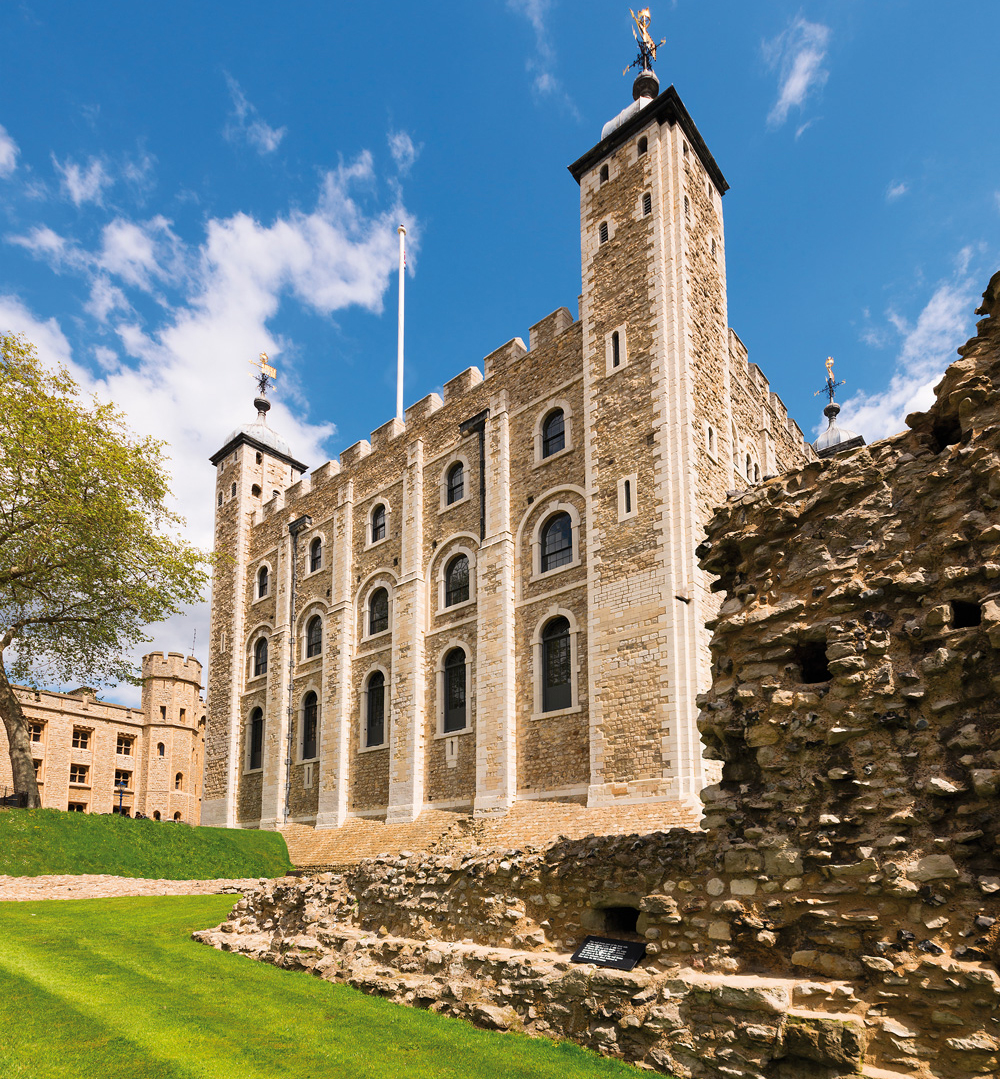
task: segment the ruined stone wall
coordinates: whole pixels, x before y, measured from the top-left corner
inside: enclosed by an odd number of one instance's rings
[[[817,462],[734,496],[712,521],[700,560],[717,579],[723,602],[713,628],[713,684],[701,700],[701,726],[710,754],[723,762],[722,782],[704,792],[706,831],[596,837],[535,850],[414,857],[384,855],[341,875],[275,882],[240,902],[225,925],[201,936],[213,944],[492,1026],[564,1036],[678,1076],[831,1079],[862,1073],[884,1078],[956,1079],[997,1074],[1000,1064],[997,828],[1000,781],[1000,588],[1000,279],[988,291],[978,334],[944,376],[931,410],[908,418],[908,432],[846,455]],[[569,954],[590,931],[646,941],[646,961],[630,976],[568,965]]]

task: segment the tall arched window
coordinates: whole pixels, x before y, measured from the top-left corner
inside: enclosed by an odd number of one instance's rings
[[[183,782],[184,780],[183,773],[178,772],[175,776],[174,789],[179,791],[183,791]]]
[[[546,712],[572,707],[572,682],[570,628],[568,620],[560,616],[547,623],[542,632],[541,648],[542,674],[542,711]]]
[[[257,574],[257,592],[258,598],[264,597],[268,594],[269,584],[269,571],[267,565],[260,567]]]
[[[648,145],[647,138],[644,136],[638,140],[638,155],[643,155],[647,153]]]
[[[371,517],[371,542],[373,543],[384,539],[386,535],[386,511],[384,505],[380,504],[373,509]]]
[[[447,567],[445,577],[445,607],[451,606],[468,600],[470,595],[469,562],[467,555],[461,554],[451,560]]]
[[[752,461],[751,457],[748,453],[745,458],[746,470],[746,476],[748,481],[752,481]]]
[[[609,165],[603,165],[600,170],[599,179],[600,183],[603,184],[609,180]]]
[[[466,654],[462,648],[455,648],[448,653],[444,662],[444,711],[443,730],[447,733],[463,730],[467,724]]]
[[[317,754],[318,702],[316,693],[311,690],[304,698],[303,707],[302,758],[306,760],[315,758]]]
[[[322,540],[318,537],[312,540],[309,550],[309,572],[317,572],[322,566]]]
[[[161,758],[165,756],[165,744],[161,742],[157,743],[157,755]]]
[[[368,679],[366,697],[367,703],[365,719],[366,723],[365,740],[366,747],[378,746],[384,744],[385,738],[385,677],[380,671],[374,671]]]
[[[547,457],[565,448],[565,421],[562,409],[555,409],[547,416],[542,426],[542,458]]]
[[[317,615],[309,620],[306,630],[306,658],[317,656],[321,653],[322,647],[322,619]]]
[[[572,523],[569,513],[561,512],[550,518],[543,528],[541,534],[541,573],[570,563],[573,559],[572,540]]]
[[[266,637],[261,637],[256,643],[254,647],[254,677],[259,676],[267,673],[268,663],[268,641]]]
[[[263,711],[259,708],[255,708],[251,714],[250,731],[249,766],[252,769],[260,769],[262,765],[264,722]]]
[[[462,463],[458,462],[451,467],[447,475],[447,491],[446,500],[449,505],[458,501],[464,497],[464,467]]]
[[[379,588],[371,596],[369,604],[369,634],[373,635],[385,631],[389,628],[389,606],[387,589]]]
[[[616,368],[620,366],[621,359],[620,346],[620,332],[616,330],[611,334],[612,354],[612,366]]]

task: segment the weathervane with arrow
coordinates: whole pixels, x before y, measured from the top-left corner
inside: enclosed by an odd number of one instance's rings
[[[845,380],[835,381],[833,374],[834,361],[833,357],[828,357],[825,363],[827,374],[827,379],[824,387],[814,393],[814,397],[822,394],[826,394],[831,404],[834,402],[835,394],[837,388],[845,384]]]
[[[639,47],[639,53],[636,59],[623,72],[624,76],[631,68],[638,67],[643,71],[651,71],[651,64],[656,58],[656,54],[659,47],[665,44],[665,38],[658,43],[654,41],[649,32],[650,17],[650,11],[648,7],[642,9],[637,13],[630,8],[630,13],[634,22],[633,35]]]

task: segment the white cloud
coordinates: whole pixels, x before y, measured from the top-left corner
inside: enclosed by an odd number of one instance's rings
[[[0,179],[12,174],[15,170],[19,151],[15,142],[4,127],[0,124]]]
[[[901,339],[892,376],[886,389],[874,394],[859,392],[844,402],[839,424],[863,435],[870,442],[904,430],[906,415],[915,410],[925,410],[934,402],[933,390],[949,363],[956,359],[955,350],[969,336],[977,297],[975,286],[968,274],[968,250],[960,253],[958,269],[952,280],[939,283],[914,321],[909,321],[893,311],[887,312],[887,318]],[[878,343],[886,343],[883,335]]]
[[[260,116],[255,106],[250,103],[236,80],[227,74],[226,78],[233,105],[233,114],[223,133],[227,140],[234,143],[244,141],[253,148],[262,156],[272,153],[278,148],[286,132],[286,127],[274,128],[267,124]]]
[[[535,53],[526,60],[525,66],[532,79],[532,88],[539,98],[551,98],[567,109],[573,116],[579,118],[579,113],[554,71],[556,58],[546,20],[552,6],[552,0],[507,0],[508,9],[526,19],[534,32],[535,42]]]
[[[400,174],[406,176],[412,167],[423,148],[423,144],[414,144],[411,136],[406,131],[390,131],[387,137],[391,154]]]
[[[903,181],[892,182],[887,188],[885,195],[886,201],[891,202],[899,198],[908,192],[909,188],[907,183]]]
[[[41,228],[19,240],[62,268],[69,266],[90,282],[90,313],[115,331],[118,348],[109,339],[93,351],[96,374],[75,361],[70,345],[56,321],[39,319],[16,298],[0,296],[0,328],[24,331],[47,360],[65,362],[82,387],[118,404],[135,431],[167,442],[175,506],[188,520],[187,537],[205,549],[212,545],[215,476],[207,458],[222,446],[231,430],[254,419],[249,361],[266,350],[280,371],[268,422],[289,442],[296,457],[314,468],[329,458],[324,444],[336,433],[332,423],[309,421],[292,360],[282,361],[295,350],[268,327],[284,299],[290,299],[324,316],[354,304],[378,313],[395,267],[398,249],[397,221],[406,222],[412,244],[419,234],[402,206],[381,213],[367,213],[351,197],[354,186],[370,187],[375,179],[369,153],[325,175],[313,211],[291,210],[268,224],[241,213],[208,221],[203,242],[185,246],[162,217],[136,223],[117,217],[105,228],[94,250],[88,251]],[[201,655],[208,640],[208,610],[203,606],[149,629],[156,648],[188,650],[196,627]],[[174,299],[154,325],[143,324],[128,302],[129,290],[146,291],[155,284]],[[126,686],[109,695],[128,702],[134,699]]]
[[[102,205],[104,192],[114,181],[102,160],[96,157],[91,157],[86,165],[82,166],[68,159],[63,164],[53,155],[52,160],[62,178],[61,185],[63,190],[77,207],[90,202]]]
[[[768,116],[768,125],[776,128],[785,122],[792,108],[801,108],[811,90],[824,85],[830,73],[822,66],[830,36],[830,28],[821,24],[809,22],[799,14],[785,30],[763,46],[764,57],[769,67],[779,72],[779,86],[778,97]],[[804,131],[803,127],[797,131],[797,137]]]

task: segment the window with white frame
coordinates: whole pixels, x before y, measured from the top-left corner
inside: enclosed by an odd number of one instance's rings
[[[322,568],[323,558],[323,543],[321,537],[316,537],[311,542],[309,547],[308,564],[308,572],[312,573],[316,572]]]
[[[262,709],[258,707],[251,712],[249,727],[248,769],[253,770],[258,770],[262,768],[264,732],[264,717]]]
[[[263,565],[258,569],[257,576],[257,599],[267,597],[269,590],[269,566]]]
[[[380,670],[375,670],[366,678],[363,705],[364,748],[373,748],[385,745],[386,741],[386,682],[384,673]]]
[[[545,573],[573,562],[573,538],[572,519],[567,512],[558,512],[550,517],[542,527],[540,535],[540,572]]]
[[[309,691],[303,699],[302,714],[302,735],[301,752],[303,760],[311,760],[317,758],[318,736],[318,723],[319,707],[317,694],[313,691]]]
[[[387,589],[383,587],[378,587],[370,595],[368,605],[368,635],[372,636],[387,631],[389,627],[389,597]]]
[[[556,408],[551,411],[542,423],[542,434],[541,457],[546,458],[552,456],[565,448],[566,444],[565,429],[565,417],[562,408]]]
[[[463,499],[465,495],[465,471],[464,464],[460,461],[455,463],[448,469],[446,483],[446,504],[451,505]]]
[[[626,326],[622,323],[605,336],[606,356],[606,368],[608,375],[626,366],[628,361]]]
[[[261,637],[255,642],[253,654],[253,678],[267,674],[268,664],[268,639],[265,637]]]
[[[448,561],[445,573],[444,606],[449,607],[468,601],[470,597],[470,569],[469,558],[464,554],[458,554]]]
[[[540,709],[542,713],[562,710],[571,707],[573,702],[573,680],[570,626],[569,622],[564,616],[557,616],[546,623],[541,632],[540,658],[541,662]]]
[[[322,618],[318,615],[314,615],[308,622],[306,626],[305,639],[305,658],[312,658],[320,655],[322,651],[322,637],[323,627]]]
[[[635,517],[637,513],[637,474],[633,474],[619,479],[617,487],[618,493],[618,521],[621,522]]]
[[[386,505],[379,503],[372,509],[370,520],[370,543],[374,544],[384,540],[387,536],[387,518]]]
[[[464,729],[468,726],[467,675],[467,658],[463,647],[454,647],[445,655],[443,666],[443,701],[442,732],[453,733]]]

